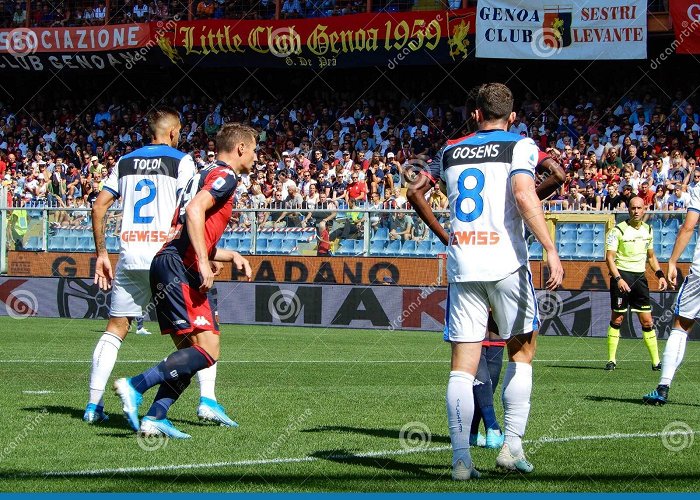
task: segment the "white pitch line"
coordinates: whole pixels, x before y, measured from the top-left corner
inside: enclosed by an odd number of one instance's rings
[[[43,473],[43,477],[79,477],[105,475],[113,475],[150,472],[175,471],[232,467],[243,467],[261,465],[304,463],[326,460],[346,460],[425,453],[432,453],[450,450],[451,446],[429,447],[419,447],[394,450],[388,450],[342,455],[331,455],[327,457],[308,457],[261,459],[224,462],[179,464],[159,466],[137,467],[68,471],[48,471]],[[561,437],[542,437],[536,440],[524,440],[523,444],[538,444],[563,443],[579,441],[634,439],[681,435],[679,436],[700,434],[700,430],[690,432],[681,432],[633,433],[629,434],[617,433],[605,435],[592,435]],[[20,477],[28,474],[21,474]]]
[[[36,391],[26,390],[21,392],[23,392],[23,394],[37,395],[52,394],[54,393],[54,391],[46,390],[38,390]]]
[[[217,363],[230,364],[405,364],[428,363],[444,364],[449,362],[449,359],[441,360],[427,360],[414,359],[410,360],[298,360],[221,360]],[[92,360],[73,360],[51,359],[21,360],[13,359],[11,360],[0,360],[0,364],[87,364],[92,363]],[[568,363],[594,363],[606,362],[602,357],[597,359],[535,359],[534,362],[539,363],[563,362]],[[157,363],[163,360],[161,359],[123,360],[119,359],[117,363],[128,364]],[[648,363],[649,359],[622,359],[621,361],[627,363],[634,363],[643,362]]]

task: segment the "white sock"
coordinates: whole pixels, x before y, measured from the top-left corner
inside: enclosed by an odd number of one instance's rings
[[[216,401],[215,390],[215,384],[217,373],[217,367],[218,363],[216,363],[205,369],[203,369],[197,372],[197,376],[200,386],[200,396],[208,398]]]
[[[677,369],[680,365],[683,359],[686,346],[687,337],[687,333],[681,329],[673,329],[669,336],[663,353],[662,362],[662,372],[660,380],[660,385],[665,385],[670,386],[672,380]]]
[[[530,399],[532,387],[532,367],[529,363],[509,362],[505,374],[503,382],[502,398],[504,407],[505,442],[513,456],[519,456],[522,452],[522,438],[525,432],[530,410]]]
[[[465,372],[451,370],[447,387],[447,407],[448,425],[453,452],[452,464],[454,465],[458,460],[462,460],[466,467],[470,467],[472,463],[469,448],[469,434],[474,411],[473,387],[474,377]]]
[[[99,340],[94,350],[91,371],[89,387],[89,403],[104,406],[104,401],[103,397],[106,385],[115,365],[122,341],[117,335],[105,331]]]

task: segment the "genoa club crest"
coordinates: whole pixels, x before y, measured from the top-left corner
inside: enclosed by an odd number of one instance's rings
[[[543,30],[551,32],[553,36],[545,38],[545,44],[553,48],[558,49],[570,46],[572,42],[572,36],[571,31],[573,14],[571,10],[571,6],[555,6],[551,7],[545,7],[545,12],[543,20]]]

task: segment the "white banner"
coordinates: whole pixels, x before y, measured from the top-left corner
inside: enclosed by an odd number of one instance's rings
[[[476,56],[480,58],[574,60],[619,59],[645,59],[647,55],[647,0],[626,0],[622,1],[586,0],[579,3],[554,3],[549,0],[480,0],[477,9],[476,32]]]

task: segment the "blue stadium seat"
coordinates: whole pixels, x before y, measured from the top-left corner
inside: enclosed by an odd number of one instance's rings
[[[115,253],[120,251],[120,246],[119,237],[117,236],[111,235],[106,237],[106,244],[108,252]]]
[[[236,251],[237,250],[239,246],[239,242],[238,238],[232,237],[226,237],[224,243],[224,248],[227,249]]]
[[[382,227],[376,229],[376,231],[373,237],[374,240],[383,240],[385,241],[389,239],[389,232],[388,228]]]
[[[355,242],[354,249],[355,255],[364,255],[364,240],[354,240]]]
[[[354,240],[343,240],[335,251],[335,255],[354,255]]]
[[[577,224],[577,232],[579,235],[584,232],[592,232],[594,228],[594,224],[590,223],[579,223],[581,224]]]
[[[399,251],[399,255],[404,256],[411,256],[416,254],[417,245],[414,240],[409,240],[404,242]]]
[[[592,242],[582,242],[577,244],[577,248],[576,253],[579,258],[583,260],[592,260],[594,257],[594,246]]]
[[[679,261],[684,262],[690,262],[693,260],[695,249],[697,243],[690,242],[679,258]]]
[[[541,260],[543,257],[543,247],[539,241],[533,241],[529,247],[528,251],[529,253],[529,258],[532,260]]]
[[[267,253],[276,254],[277,254],[281,253],[282,249],[282,245],[283,241],[280,239],[269,240],[266,250]]]
[[[662,244],[661,247],[660,251],[658,252],[657,257],[659,260],[666,261],[670,258],[673,248],[673,244],[667,245]]]
[[[444,245],[441,241],[437,240],[433,245],[433,254],[436,255],[442,253],[446,253],[446,245]]]
[[[604,234],[605,232],[605,224],[601,224],[598,223],[594,224],[593,223],[593,228],[594,234],[598,234],[600,233]]]
[[[592,228],[586,228],[578,230],[577,241],[579,243],[592,243],[594,238],[594,233]]]
[[[49,239],[49,252],[58,252],[62,250],[65,243],[65,238],[62,236],[51,236]]]
[[[38,251],[42,250],[41,238],[38,236],[30,236],[27,243],[24,246],[25,250],[29,250]]]
[[[291,254],[296,252],[297,248],[297,243],[295,239],[286,239],[282,241],[282,244],[281,253],[286,254]]]
[[[564,244],[571,243],[575,243],[577,239],[577,231],[573,224],[557,224],[556,238],[556,242]]]
[[[238,245],[238,252],[241,253],[249,254],[251,249],[251,240],[252,239],[249,238],[245,239],[240,239]]]
[[[604,244],[605,242],[605,233],[603,232],[595,232],[594,230],[593,239],[593,243],[596,244]]]
[[[76,248],[77,251],[86,252],[90,252],[94,251],[95,247],[94,242],[92,236],[78,236],[78,245]]]
[[[268,246],[268,244],[269,240],[265,238],[260,238],[260,236],[257,240],[256,245],[256,251],[259,252],[265,252]]]
[[[558,246],[558,252],[561,259],[567,259],[571,260],[577,258],[577,250],[576,243],[572,242],[563,243],[559,241]]]
[[[401,241],[399,240],[396,240],[389,242],[385,249],[384,250],[384,255],[394,256],[398,256],[401,249]]]
[[[63,249],[69,251],[74,251],[79,248],[78,247],[78,237],[76,236],[69,236],[64,239],[64,244]]]
[[[286,238],[287,232],[285,231],[276,231],[271,234],[270,240],[282,240]]]
[[[371,242],[370,247],[370,255],[382,255],[384,254],[384,250],[387,244],[387,242],[383,240],[374,240],[374,238]]]
[[[433,255],[432,248],[432,242],[429,240],[425,240],[419,242],[417,246],[416,254],[420,256],[429,256]]]
[[[676,238],[676,233],[668,233],[666,234],[662,234],[661,243],[663,245],[668,245],[673,246],[674,243]]]

